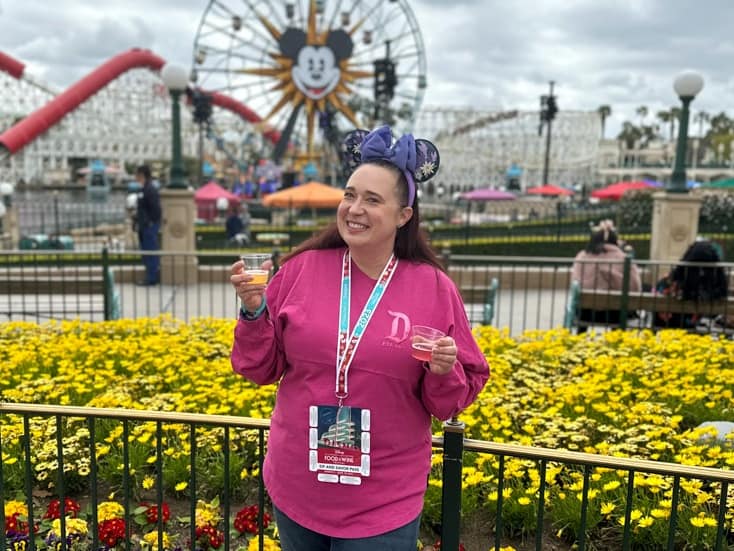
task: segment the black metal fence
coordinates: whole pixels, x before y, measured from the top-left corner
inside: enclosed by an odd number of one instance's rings
[[[647,328],[678,327],[709,333],[729,332],[734,321],[734,263],[702,264],[676,263],[629,259],[626,278],[633,264],[641,279],[642,289],[612,290],[605,284],[610,264],[602,262],[583,264],[583,270],[596,270],[597,277],[584,279],[598,282],[583,289],[573,285],[572,258],[450,255],[445,258],[448,272],[462,295],[470,322],[475,325],[488,324],[508,329],[511,335],[529,329],[548,329],[565,326],[570,329],[625,327]],[[99,253],[81,253],[69,251],[0,252],[0,320],[27,320],[38,321],[78,318],[95,321],[120,317],[127,318],[154,317],[165,314],[184,320],[204,316],[227,318],[236,317],[238,310],[237,296],[229,283],[230,265],[238,259],[238,251],[172,253],[163,251],[105,252]],[[661,284],[676,265],[684,280],[696,270],[717,275],[721,291],[717,296],[707,295],[705,288],[697,298],[679,291],[661,288]],[[154,286],[138,286],[137,282],[144,279],[145,272],[141,258],[147,254],[161,257],[162,284]],[[583,310],[616,311],[618,315],[589,319]]]
[[[27,512],[23,519],[0,515],[0,548],[35,550],[39,545],[29,532],[43,514],[38,503],[38,450],[45,450],[45,471],[56,476],[52,483],[59,505],[59,527],[48,549],[102,549],[98,515],[100,502],[106,501],[110,471],[108,450],[112,444],[119,453],[112,470],[120,488],[124,539],[114,548],[133,549],[134,501],[136,488],[134,466],[153,473],[155,490],[152,500],[158,512],[150,528],[157,537],[153,546],[164,550],[164,477],[170,468],[172,447],[179,447],[185,452],[189,522],[188,541],[197,541],[196,513],[198,499],[211,499],[212,487],[207,491],[201,488],[206,466],[196,459],[202,444],[210,455],[216,446],[222,465],[216,489],[223,520],[213,528],[221,533],[223,550],[227,551],[235,546],[232,514],[243,495],[256,496],[258,549],[264,550],[265,513],[269,508],[261,475],[269,420],[229,416],[135,410],[0,403],[0,421],[3,427],[0,451],[4,459],[0,464],[0,509],[4,509],[9,496],[22,496]],[[672,488],[667,526],[667,549],[680,549],[679,510],[682,506],[681,481],[701,480],[718,501],[710,506],[717,522],[713,550],[727,549],[727,498],[734,474],[727,470],[464,439],[462,422],[445,422],[443,436],[433,438],[434,447],[442,454],[441,550],[459,551],[461,533],[462,465],[465,452],[496,458],[496,469],[484,484],[488,501],[494,495],[493,541],[486,544],[497,551],[508,541],[503,529],[503,519],[512,514],[503,508],[504,488],[512,479],[510,460],[516,458],[531,462],[538,471],[535,550],[543,549],[543,528],[553,475],[549,477],[548,470],[560,466],[584,480],[578,495],[581,504],[576,522],[575,548],[581,551],[596,548],[587,539],[587,527],[592,513],[591,476],[606,469],[627,473],[623,503],[625,520],[618,549],[633,549],[631,516],[634,508],[635,475],[656,474],[668,478]],[[88,532],[72,542],[66,538],[71,532],[66,496],[87,495],[89,502]],[[154,444],[152,462],[140,457],[135,443],[146,433]],[[244,463],[255,470],[254,487],[246,488],[238,473]],[[68,457],[72,438],[74,442],[74,462]],[[26,523],[9,531],[8,522]]]

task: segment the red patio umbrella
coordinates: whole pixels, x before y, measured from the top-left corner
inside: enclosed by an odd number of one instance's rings
[[[216,218],[218,214],[216,205],[218,199],[223,198],[227,200],[230,206],[240,203],[240,198],[213,181],[209,182],[194,192],[194,198],[197,209],[197,217],[206,220],[212,220]]]
[[[618,182],[592,192],[591,197],[599,199],[620,200],[624,193],[631,190],[646,189],[653,189],[657,187],[649,182],[639,181],[633,181],[631,182]]]
[[[573,195],[574,192],[568,189],[558,186],[550,184],[546,184],[546,185],[534,187],[527,189],[525,193],[537,195],[562,196],[568,196]]]

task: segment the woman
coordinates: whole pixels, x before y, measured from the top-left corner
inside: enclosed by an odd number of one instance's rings
[[[678,265],[669,273],[656,283],[656,292],[675,299],[704,302],[726,298],[728,289],[726,273],[722,266],[707,266],[703,263],[720,263],[722,258],[721,252],[717,245],[708,240],[700,239],[691,244],[680,259],[682,263],[696,263],[691,265],[686,264]],[[703,316],[699,314],[686,314],[662,312],[655,312],[654,321],[654,328],[695,328]]]
[[[350,165],[356,167],[348,182],[333,225],[289,253],[267,287],[250,284],[240,261],[231,266],[231,279],[244,308],[235,330],[232,361],[234,371],[261,385],[280,381],[264,469],[264,480],[272,500],[283,550],[415,550],[431,454],[431,416],[448,420],[474,401],[490,374],[486,361],[473,339],[461,298],[420,231],[416,185],[434,175],[439,165],[438,152],[431,143],[405,135],[393,145],[388,126],[371,132],[355,131],[346,138],[343,149]],[[435,343],[430,361],[424,364],[411,357],[411,325],[429,325],[447,335]]]
[[[581,288],[586,289],[606,291],[612,290],[621,291],[623,286],[624,272],[624,265],[626,254],[619,245],[617,232],[611,220],[602,220],[598,226],[592,228],[592,233],[587,247],[576,255],[572,268],[572,280],[579,281]],[[601,310],[581,309],[579,320],[587,324],[579,324],[578,333],[586,332],[589,324],[618,324],[620,320],[620,312],[616,310]],[[638,270],[635,264],[631,264],[629,278],[629,292],[637,292],[641,291],[641,281]]]

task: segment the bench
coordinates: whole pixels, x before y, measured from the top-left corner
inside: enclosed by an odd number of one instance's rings
[[[115,287],[114,272],[109,268],[85,266],[74,268],[61,268],[54,271],[53,267],[43,268],[48,277],[41,277],[41,271],[37,268],[32,270],[8,269],[0,272],[0,319],[70,319],[83,318],[93,320],[112,320],[121,318],[121,305],[119,293]]]
[[[578,319],[578,315],[583,308],[594,311],[624,311],[634,314],[638,312],[650,313],[652,318],[658,312],[664,312],[674,314],[697,314],[712,319],[720,315],[729,316],[734,315],[734,297],[711,301],[698,301],[677,299],[668,295],[663,295],[651,292],[639,292],[629,293],[626,297],[621,291],[609,290],[582,290],[578,281],[573,281],[570,286],[568,299],[566,304],[564,320],[564,327],[570,330],[585,325],[595,325],[595,323],[583,322]],[[627,322],[617,324],[603,324],[607,327],[616,327],[627,328]],[[726,330],[727,334],[732,331]]]
[[[499,283],[498,279],[495,276],[491,281],[489,288],[487,290],[484,302],[482,321],[483,325],[491,325],[493,320],[496,308],[495,306],[497,298]]]

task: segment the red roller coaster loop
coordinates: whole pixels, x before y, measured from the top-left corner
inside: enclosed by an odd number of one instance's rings
[[[0,147],[5,149],[9,154],[14,154],[41,135],[120,75],[128,70],[146,67],[157,72],[165,65],[165,60],[149,50],[134,48],[114,56],[43,106],[23,119],[0,135]],[[215,91],[212,95],[212,102],[219,107],[230,110],[249,122],[255,124],[263,122],[256,113],[236,100]],[[8,55],[0,52],[0,69],[7,72],[16,79],[21,79],[25,65]],[[267,130],[263,135],[276,144],[281,134],[275,130]]]

